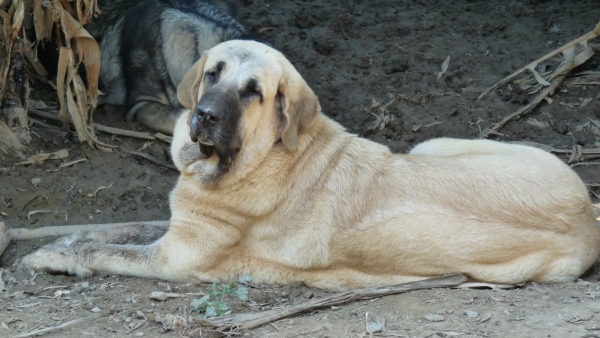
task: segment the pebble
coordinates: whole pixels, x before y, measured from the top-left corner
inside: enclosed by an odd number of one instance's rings
[[[428,314],[424,317],[429,321],[434,322],[440,322],[444,320],[445,319],[444,316],[437,314]]]
[[[99,307],[95,307],[91,309],[91,312],[96,313],[98,313],[102,311]]]
[[[133,335],[139,337],[145,336],[144,335],[144,333],[142,332],[138,332]]]
[[[471,318],[475,318],[479,316],[478,312],[469,310],[464,310],[464,314],[468,317]]]

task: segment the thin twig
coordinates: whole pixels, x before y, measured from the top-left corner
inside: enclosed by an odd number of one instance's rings
[[[146,159],[156,164],[167,167],[167,168],[175,170],[179,170],[176,167],[166,162],[160,160],[151,155],[141,152],[128,149],[127,149],[123,147],[118,147],[118,150],[124,153],[125,153],[141,157]]]
[[[20,338],[29,337],[45,333],[62,329],[66,327],[94,320],[109,315],[108,313],[101,313],[93,315],[87,317],[83,317],[78,319],[63,323],[63,324],[53,327],[46,328],[33,331],[22,334],[14,337],[15,338]]]

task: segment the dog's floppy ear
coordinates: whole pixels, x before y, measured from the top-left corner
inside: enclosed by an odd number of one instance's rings
[[[280,129],[281,131],[281,140],[286,149],[293,152],[297,150],[298,146],[298,134],[309,127],[321,109],[318,99],[312,90],[300,76],[289,76],[289,74],[284,74],[279,82],[276,100],[277,100],[280,116],[282,117]]]
[[[185,75],[182,81],[177,88],[177,97],[179,101],[184,107],[188,109],[193,110],[198,101],[199,93],[199,88],[202,81],[204,70],[204,66],[208,55],[204,53],[201,59],[195,63],[189,71]]]

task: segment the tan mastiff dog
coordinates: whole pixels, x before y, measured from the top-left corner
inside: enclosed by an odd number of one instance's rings
[[[539,149],[484,140],[436,139],[419,145],[408,155],[394,155],[386,147],[345,132],[343,127],[321,114],[317,97],[283,54],[258,42],[228,41],[210,49],[188,73],[177,91],[180,102],[190,110],[177,121],[171,154],[181,176],[170,197],[172,216],[168,232],[157,227],[139,225],[104,232],[74,234],[25,257],[22,263],[31,268],[84,275],[97,272],[166,279],[176,281],[212,281],[249,273],[256,282],[275,283],[303,282],[311,286],[334,290],[408,282],[442,274],[463,273],[476,280],[495,283],[518,283],[529,281],[548,283],[573,281],[595,262],[600,250],[600,233],[586,188],[576,173],[556,157]]]

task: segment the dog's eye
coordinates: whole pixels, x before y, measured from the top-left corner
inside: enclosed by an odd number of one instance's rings
[[[211,83],[212,83],[216,82],[218,75],[217,71],[209,71],[205,73],[205,79]]]
[[[205,80],[211,84],[212,84],[216,83],[220,74],[225,67],[225,62],[221,61],[217,63],[215,67],[205,73]]]
[[[241,98],[250,98],[257,97],[259,98],[261,103],[262,103],[262,99],[263,99],[261,90],[259,85],[257,81],[253,79],[251,80],[250,80],[242,90],[240,94]]]

